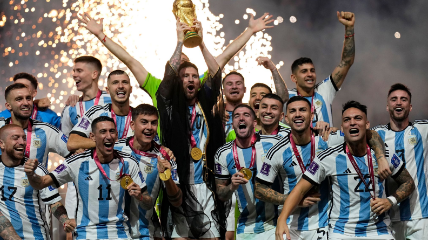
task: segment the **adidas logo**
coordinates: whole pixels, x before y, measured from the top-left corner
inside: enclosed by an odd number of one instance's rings
[[[351,173],[351,172],[349,168],[343,173]]]
[[[290,165],[289,167],[293,167],[297,165],[298,164],[293,161]]]
[[[89,176],[84,179],[89,181],[90,180],[94,180],[90,177],[92,176]]]

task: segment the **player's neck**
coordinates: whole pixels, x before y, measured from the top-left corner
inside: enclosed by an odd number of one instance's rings
[[[311,142],[311,138],[312,134],[311,129],[308,127],[307,129],[301,132],[296,131],[292,129],[291,131],[292,135],[292,137],[296,145],[303,146]]]
[[[28,128],[29,118],[25,119],[16,118],[13,112],[11,112],[11,123],[12,123],[21,127],[24,129]]]
[[[103,155],[103,153],[97,149],[96,148],[97,156],[97,157],[100,163],[105,164],[105,163],[109,163],[113,160],[114,156],[113,154],[109,154]]]
[[[141,141],[140,143],[140,140],[134,137],[134,143],[133,148],[137,150],[146,152],[146,151],[150,150],[152,144],[150,143],[152,142],[145,142]]]
[[[251,146],[251,142],[253,135],[253,134],[248,137],[244,138],[242,138],[236,137],[236,144],[239,148],[243,149],[248,148]]]
[[[242,104],[242,100],[235,102],[227,101],[225,107],[226,111],[233,111],[237,105],[238,106],[240,104]]]
[[[301,88],[301,87],[297,85],[296,90],[297,88],[297,91],[301,96],[306,97],[312,97],[314,94],[314,88]]]
[[[268,125],[270,126],[264,125],[262,123],[261,127],[262,135],[272,135],[273,132],[279,128],[279,123],[274,123],[276,124]]]
[[[88,89],[83,90],[82,101],[87,101],[95,98],[97,95],[99,89],[97,85],[97,81],[93,81],[93,82],[90,88]]]
[[[390,121],[390,126],[391,130],[396,131],[402,131],[409,126],[409,119],[407,118],[402,121],[398,121],[394,119],[391,118]]]
[[[124,103],[117,103],[112,101],[112,109],[116,115],[123,116],[124,116],[128,115],[130,108],[129,104],[129,100],[128,100]]]
[[[258,130],[262,129],[261,122],[259,118],[257,118],[257,125],[256,123],[255,129],[259,129]]]
[[[188,107],[189,106],[194,106],[195,105],[197,101],[197,97],[194,98],[189,100],[187,100]]]
[[[21,161],[22,160],[18,160],[10,157],[6,154],[2,154],[4,155],[1,155],[1,160],[6,167],[15,167],[19,165]]]
[[[366,155],[367,151],[367,143],[365,138],[360,141],[356,142],[350,142],[346,141],[346,143],[348,146],[350,154],[355,155],[353,156],[361,157],[365,155]]]

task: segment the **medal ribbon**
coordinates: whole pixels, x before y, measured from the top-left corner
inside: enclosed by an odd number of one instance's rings
[[[94,150],[93,158],[98,168],[105,177],[111,181],[116,181],[118,180],[113,180],[108,177],[106,173],[102,167],[100,162],[98,158],[96,150]],[[120,157],[119,158],[122,164],[120,171],[119,179],[120,179],[124,176],[129,175],[127,174],[123,174],[123,169],[125,164],[123,159],[124,158]]]
[[[297,148],[291,133],[290,134],[290,143],[291,143],[294,154],[295,155],[301,169],[302,173],[305,173],[306,169],[306,168],[300,155]],[[311,131],[311,153],[310,162],[311,164],[315,156],[315,138]]]
[[[372,181],[373,189],[373,196],[370,191],[369,192],[372,198],[376,200],[375,195],[376,194],[375,187],[374,174],[372,158],[371,151],[369,145],[367,145],[367,151],[368,169],[369,173],[371,181]],[[346,153],[351,163],[359,176],[359,177],[363,182],[367,190],[368,189],[369,189],[369,185],[365,180],[364,176],[362,175],[361,171],[356,162],[353,156],[350,154],[348,146],[346,144]]]
[[[33,105],[33,112],[31,117],[32,119],[36,119],[37,113],[38,113],[38,109],[36,105]]]
[[[190,138],[190,143],[192,148],[196,147],[196,141],[193,135],[193,125],[196,118],[196,104],[195,104],[192,111],[190,127],[190,134],[189,132]]]
[[[141,156],[153,158],[158,156],[155,154],[149,153],[135,149],[133,146],[134,146],[134,137],[132,137],[129,142],[129,145],[132,150],[132,151]]]
[[[30,154],[31,143],[32,133],[32,125],[30,120],[28,120],[27,130],[26,139],[26,143],[25,154],[24,152],[25,157],[29,158]],[[10,120],[10,124],[13,124],[12,119],[11,117]]]
[[[95,99],[94,106],[97,105],[98,105],[100,98],[102,94],[102,92],[99,88]],[[83,98],[82,96],[79,102],[80,102],[80,116],[83,117],[84,113],[83,102]]]
[[[126,121],[122,136],[120,139],[123,139],[127,137],[128,132],[132,116],[131,107],[126,118]],[[113,106],[111,109],[111,115],[116,125],[117,128],[116,114],[114,113]]]
[[[254,166],[255,162],[256,151],[255,148],[255,144],[257,140],[256,134],[253,134],[251,141],[252,152],[250,165],[249,167],[250,169]],[[238,171],[242,169],[242,167],[240,166],[238,153],[237,150],[236,140],[235,139],[233,145],[232,149],[233,157],[235,162],[236,168],[237,166]]]

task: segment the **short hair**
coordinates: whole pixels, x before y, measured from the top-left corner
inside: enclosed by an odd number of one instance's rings
[[[134,108],[132,110],[132,120],[135,121],[138,117],[140,115],[155,115],[158,117],[159,117],[157,108],[149,104],[141,104]]]
[[[94,132],[95,134],[96,125],[101,122],[107,121],[112,122],[115,126],[116,128],[116,125],[114,121],[111,117],[105,116],[100,116],[96,118],[92,121],[91,126],[93,134]]]
[[[397,90],[401,90],[407,92],[408,96],[409,94],[410,99],[409,99],[411,103],[411,101],[412,95],[409,88],[405,85],[400,83],[396,83],[391,86],[389,91],[388,92],[388,97],[389,97],[391,93]]]
[[[283,106],[284,102],[281,97],[280,97],[276,94],[272,93],[268,93],[270,94],[265,94],[267,95],[263,96],[262,100],[266,98],[273,99],[279,101]]]
[[[364,105],[356,101],[351,100],[347,102],[343,105],[342,112],[342,116],[344,112],[348,109],[352,108],[356,108],[360,110],[366,114],[367,117],[367,106]]]
[[[21,129],[23,128],[15,124],[7,124],[0,128],[0,139],[3,140],[4,140],[5,136],[4,135],[6,132],[7,131],[12,128],[21,128]]]
[[[267,85],[263,83],[256,83],[251,87],[250,91],[257,87],[261,87],[265,88],[269,90],[269,93],[272,93],[272,89]]]
[[[7,102],[7,98],[12,90],[27,88],[28,90],[27,86],[21,83],[14,83],[12,84],[5,89],[5,99]]]
[[[185,61],[181,64],[180,65],[178,69],[178,74],[182,71],[180,70],[190,67],[195,68],[198,72],[199,73],[198,69],[196,65],[190,62],[186,61]]]
[[[302,101],[306,102],[309,106],[311,109],[311,104],[308,99],[304,98],[306,97],[296,95],[296,96],[291,97],[287,102],[286,104],[286,108],[288,108],[288,105],[294,102],[301,101]]]
[[[99,72],[98,77],[100,76],[102,69],[102,65],[99,59],[96,58],[92,56],[83,56],[76,58],[74,61],[74,63],[83,62],[81,63],[86,63],[91,65]]]
[[[232,113],[232,119],[234,115],[236,110],[239,108],[245,108],[249,109],[251,113],[254,118],[255,119],[256,119],[256,115],[254,111],[249,105],[245,104],[242,103],[242,104],[237,105],[234,109]]]
[[[243,75],[240,73],[236,71],[232,71],[230,72],[223,78],[222,83],[223,85],[225,80],[228,76],[234,75],[237,75],[241,77],[243,81],[245,81]]]
[[[37,89],[38,85],[38,80],[32,75],[28,73],[22,72],[14,75],[13,80],[14,82],[19,79],[27,79],[31,84],[34,88],[35,89]]]
[[[181,55],[183,55],[189,59],[190,59],[186,54],[182,52]]]
[[[292,73],[296,73],[294,72],[299,68],[297,67],[307,63],[312,64],[313,64],[312,60],[310,58],[304,57],[300,57],[302,58],[297,59],[292,63],[291,68]]]
[[[128,76],[129,79],[129,77],[127,73],[125,71],[118,69],[119,70],[115,70],[113,71],[109,74],[107,79],[110,80],[110,77],[114,75],[124,75]]]

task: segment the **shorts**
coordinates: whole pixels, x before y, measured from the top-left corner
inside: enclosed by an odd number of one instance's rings
[[[428,218],[423,218],[425,219],[417,219],[409,221],[393,222],[392,222],[391,226],[392,232],[396,240],[397,239],[403,239],[418,240],[427,239],[428,237]]]
[[[232,195],[230,211],[228,216],[227,217],[226,222],[227,220],[226,227],[226,231],[232,231],[234,232],[236,228],[235,212],[236,200],[236,195],[234,194]]]
[[[236,240],[275,240],[275,234],[276,228],[272,228],[272,229],[265,232],[259,233],[244,233],[236,234]]]
[[[328,232],[327,227],[322,227],[324,228],[320,228],[313,230],[299,231],[301,230],[290,229],[291,240],[292,239],[300,239],[304,240],[308,239],[319,240],[327,240],[328,238]]]
[[[199,238],[216,238],[220,236],[218,229],[218,224],[212,219],[211,212],[214,210],[215,206],[214,198],[212,193],[207,187],[205,183],[200,184],[190,185],[190,188],[201,205],[202,205],[203,211],[208,218],[204,224],[209,221],[211,223],[210,229],[203,235]],[[172,213],[173,224],[174,226],[171,238],[192,238],[187,222],[184,216],[176,212]]]

